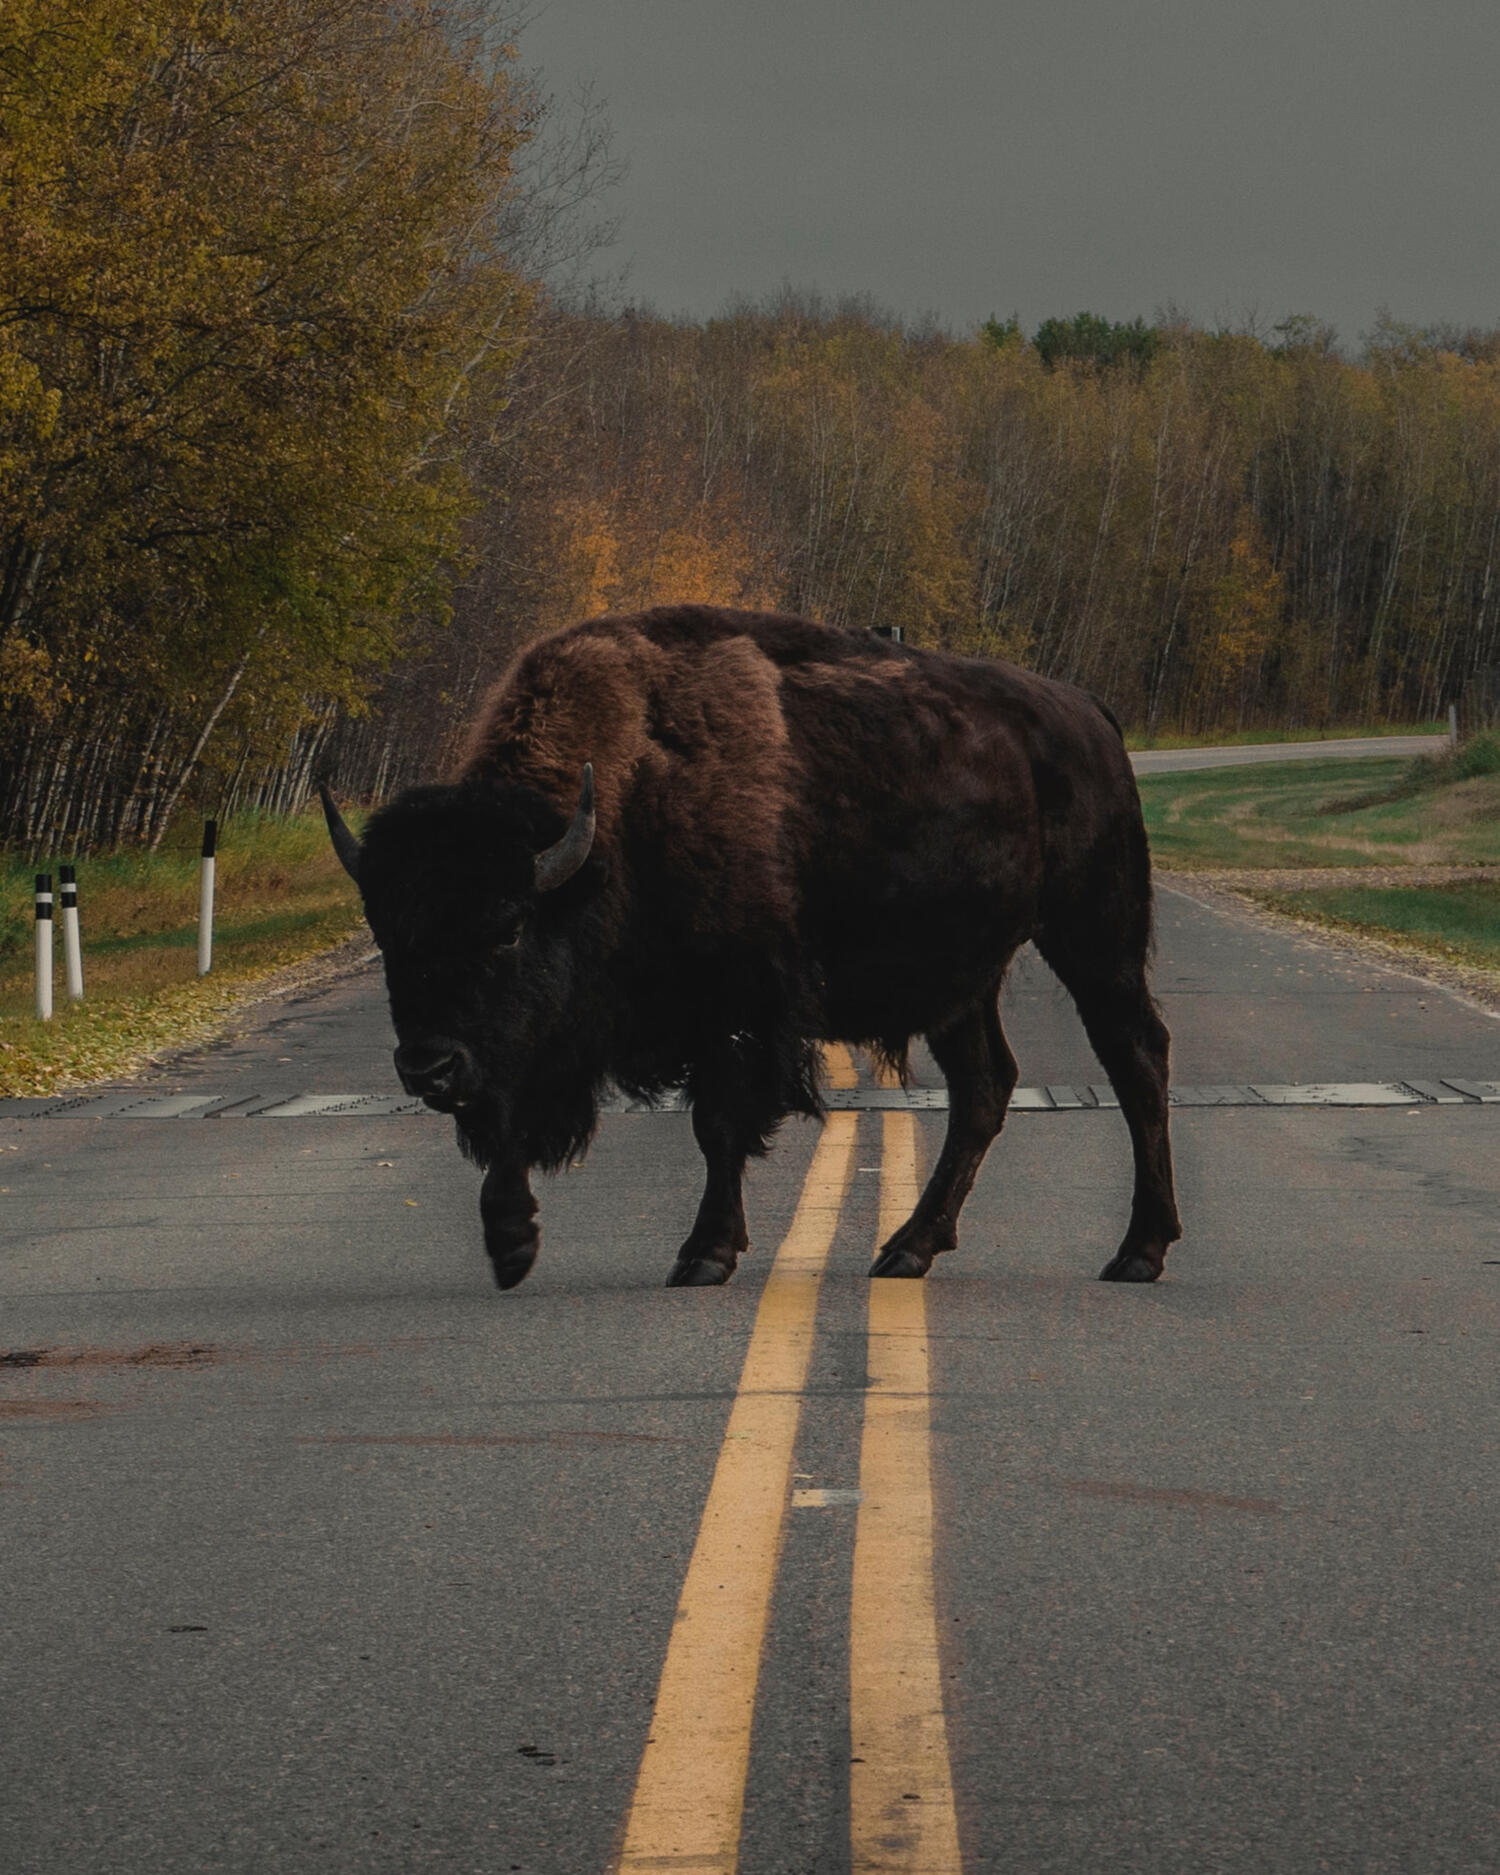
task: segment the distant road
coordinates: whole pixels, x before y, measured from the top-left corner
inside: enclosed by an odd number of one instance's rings
[[[1136,774],[1157,774],[1244,765],[1318,759],[1355,759],[1376,756],[1414,756],[1439,753],[1449,746],[1446,734],[1337,739],[1318,741],[1132,752],[1131,760]]]

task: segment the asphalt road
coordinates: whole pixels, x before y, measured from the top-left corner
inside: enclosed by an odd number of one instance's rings
[[[546,1875],[736,1866],[688,1840],[730,1786],[743,1875],[860,1870],[1490,1872],[1497,1866],[1496,1357],[1500,1331],[1500,1104],[1181,1109],[1173,1119],[1187,1236],[1154,1289],[1094,1282],[1124,1224],[1129,1152],[1117,1113],[1017,1113],[989,1158],[959,1245],[915,1291],[926,1311],[869,1336],[866,1279],[883,1189],[899,1199],[902,1115],[838,1115],[826,1135],[794,1123],[750,1181],[754,1252],[723,1291],[661,1287],[697,1196],[698,1162],[683,1114],[608,1116],[587,1166],[544,1185],[542,1261],[515,1293],[490,1290],[475,1217],[477,1179],[434,1118],[0,1119],[0,1550],[4,1559],[0,1859],[18,1874],[448,1870]],[[1500,1024],[1445,991],[1165,892],[1157,979],[1183,1084],[1500,1078]],[[162,1083],[191,1092],[394,1091],[378,982],[370,973],[309,997]],[[1008,1023],[1027,1083],[1101,1081],[1064,995],[1033,959],[1007,990]],[[761,1544],[770,1572],[744,1666],[702,1657],[741,1633],[722,1559]],[[791,1383],[741,1385],[748,1352],[807,1362]],[[743,1415],[790,1401],[788,1457]],[[816,1303],[816,1336],[785,1326],[776,1297]],[[915,1115],[917,1157],[932,1158],[943,1116]],[[882,1771],[881,1707],[910,1771]],[[813,1269],[819,1218],[830,1241],[819,1294]]]
[[[1329,739],[1323,741],[1139,751],[1131,752],[1134,771],[1140,775],[1306,760],[1355,759],[1385,756],[1406,758],[1441,753],[1451,746],[1446,734]]]

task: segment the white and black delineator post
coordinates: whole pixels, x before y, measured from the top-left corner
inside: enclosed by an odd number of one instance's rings
[[[83,982],[77,896],[76,868],[66,864],[59,867],[59,889],[66,987],[70,1001],[83,1001]]]
[[[210,818],[204,825],[201,864],[197,959],[198,976],[209,974],[212,964],[216,829],[216,821]]]
[[[53,1013],[53,906],[52,875],[36,874],[35,881],[36,952],[36,1012],[38,1020],[49,1021]]]
[[[1451,703],[1448,707],[1448,724],[1449,744],[1451,749],[1456,749],[1459,741],[1458,728],[1458,712],[1456,703]]]

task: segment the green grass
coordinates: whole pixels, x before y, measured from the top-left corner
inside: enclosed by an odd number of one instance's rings
[[[1209,747],[1249,746],[1333,740],[1444,734],[1448,731],[1446,722],[1433,721],[1413,724],[1385,724],[1331,727],[1275,728],[1189,732],[1160,732],[1150,737],[1139,731],[1128,732],[1125,739],[1130,750],[1170,750]]]
[[[1335,929],[1348,929],[1384,938],[1415,950],[1489,968],[1500,966],[1500,881],[1483,880],[1432,886],[1379,888],[1352,888],[1255,894],[1258,902]]]
[[[197,977],[198,829],[155,855],[132,852],[78,862],[85,998],[81,1007],[68,1004],[63,986],[60,920],[55,935],[54,1020],[43,1025],[34,1015],[34,873],[57,870],[57,859],[9,855],[0,861],[0,1095],[46,1093],[88,1081],[129,1075],[164,1050],[207,1038],[219,1030],[257,983],[275,971],[333,947],[364,929],[357,894],[331,851],[320,814],[287,819],[248,815],[222,828],[217,857],[213,970],[207,978]]]
[[[80,918],[90,941],[162,935],[184,927],[197,916],[200,826],[187,825],[155,855],[134,849],[79,862]],[[232,917],[249,908],[317,894],[346,897],[353,903],[353,891],[332,854],[320,813],[287,818],[245,814],[221,828],[216,865],[216,898],[219,911]],[[41,870],[56,874],[59,863],[73,856],[62,854],[0,855],[0,978],[9,971],[18,952],[31,956],[34,875]]]
[[[1139,786],[1156,863],[1183,870],[1423,864],[1500,864],[1500,774],[1479,773],[1455,780],[1445,778],[1455,771],[1443,762],[1415,764],[1400,758],[1380,757],[1346,761],[1308,761],[1141,777]]]

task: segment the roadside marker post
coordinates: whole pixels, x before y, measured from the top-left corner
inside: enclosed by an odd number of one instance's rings
[[[208,819],[204,825],[201,861],[197,959],[197,972],[200,977],[210,973],[212,964],[216,831],[216,820]]]
[[[77,903],[76,868],[72,865],[61,865],[59,869],[59,886],[66,986],[70,1001],[78,1002],[84,999],[79,922]]]
[[[1448,728],[1450,748],[1456,749],[1458,745],[1458,713],[1456,704],[1451,703],[1448,707]]]
[[[53,1012],[53,906],[52,875],[36,874],[35,880],[36,956],[36,1016],[41,1021],[51,1020]]]

